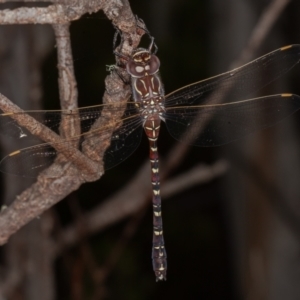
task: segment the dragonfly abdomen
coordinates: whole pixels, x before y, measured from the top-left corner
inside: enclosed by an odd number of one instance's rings
[[[163,232],[162,215],[161,204],[160,187],[159,164],[159,159],[157,149],[157,141],[161,122],[159,118],[151,118],[145,121],[144,128],[149,141],[150,151],[151,178],[153,197],[152,195],[153,215],[153,237],[152,258],[153,268],[156,276],[156,280],[166,280],[167,260],[166,249],[165,251]]]

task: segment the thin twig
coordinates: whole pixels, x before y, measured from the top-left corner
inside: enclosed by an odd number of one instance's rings
[[[69,23],[65,24],[61,24],[53,25],[56,41],[58,57],[58,69],[59,75],[58,79],[59,85],[60,105],[63,110],[70,110],[75,112],[69,115],[67,114],[62,114],[61,118],[60,127],[60,135],[66,139],[81,135],[80,134],[80,122],[78,110],[78,94],[76,78],[75,77],[73,61],[71,45],[70,34],[69,30],[70,24]],[[72,146],[78,148],[79,144],[79,139],[72,141]],[[69,158],[65,156],[68,161]]]
[[[220,160],[208,167],[207,165],[200,164],[196,166],[187,172],[182,174],[175,178],[164,183],[162,191],[163,191],[163,197],[170,197],[177,194],[182,191],[196,185],[204,184],[213,180],[218,177],[223,175],[227,172],[229,168],[229,164],[224,160]]]
[[[96,12],[104,7],[104,1],[93,1],[94,5],[93,7],[80,5],[81,6],[75,6],[71,8],[70,5],[62,5],[58,4],[45,7],[31,7],[33,8],[23,7],[17,8],[13,10],[8,9],[0,10],[0,24],[6,25],[17,24],[58,24],[67,23],[71,21],[79,19],[83,14],[88,13]]]
[[[71,45],[70,34],[69,28],[71,24],[68,23],[64,24],[56,24],[52,26],[54,30],[56,41],[57,50],[58,56],[59,86],[60,102],[62,110],[72,110],[78,108],[78,96],[77,85],[75,77],[73,61]]]
[[[260,46],[264,40],[274,24],[277,20],[285,8],[290,2],[292,0],[273,0],[266,8],[262,14],[251,34],[246,47],[242,51],[238,59],[231,64],[230,68],[234,68],[244,64],[249,61],[253,58],[254,54]]]

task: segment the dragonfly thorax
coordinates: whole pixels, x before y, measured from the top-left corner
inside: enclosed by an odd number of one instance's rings
[[[133,98],[138,104],[141,116],[145,121],[151,119],[163,119],[164,105],[164,92],[159,74],[159,70],[160,62],[156,55],[152,54],[149,50],[142,48],[138,48],[134,53],[127,63],[126,68],[127,72],[131,75],[131,81]]]

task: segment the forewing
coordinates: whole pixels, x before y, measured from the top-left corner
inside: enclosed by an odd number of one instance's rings
[[[247,96],[252,94],[255,97],[254,93],[261,89],[268,84],[280,77],[287,72],[297,64],[299,63],[300,57],[300,45],[293,45],[281,48],[263,56],[243,66],[211,78],[188,85],[171,93],[166,96],[165,103],[166,108],[167,107],[193,105],[216,104],[224,102],[235,102],[241,99],[246,99]]]

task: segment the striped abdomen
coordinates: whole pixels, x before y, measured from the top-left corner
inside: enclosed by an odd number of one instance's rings
[[[153,267],[157,280],[166,280],[167,261],[167,257],[166,252],[164,245],[163,228],[162,219],[161,202],[160,189],[159,166],[159,161],[157,149],[157,139],[159,134],[160,124],[160,118],[151,118],[146,121],[144,125],[145,132],[148,138],[150,147],[151,178],[153,195],[152,199],[153,209],[153,236],[152,257]]]

